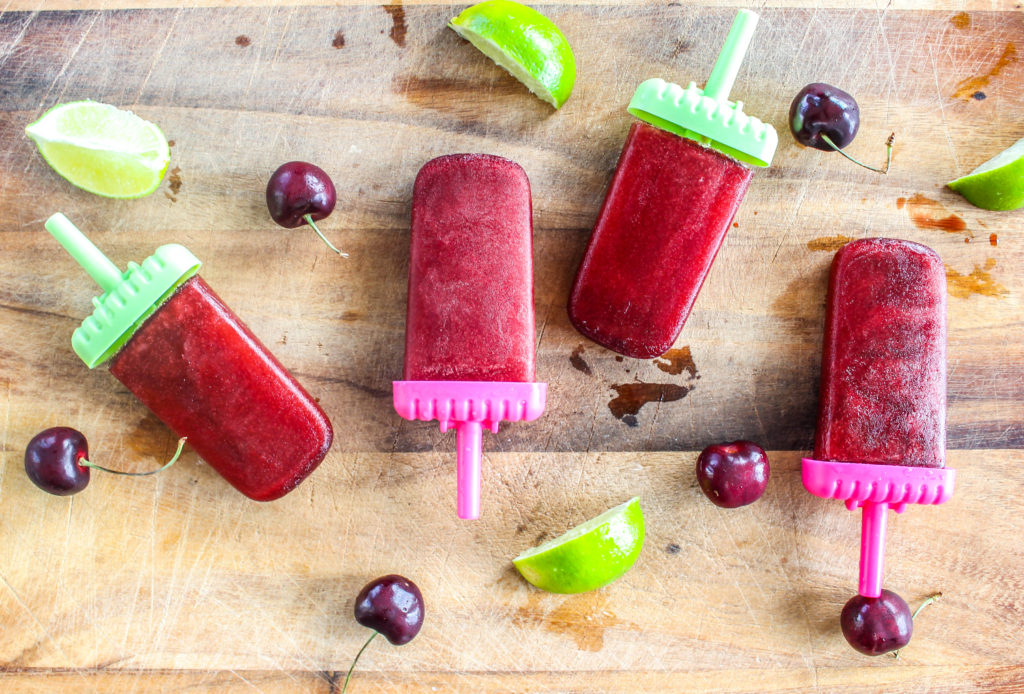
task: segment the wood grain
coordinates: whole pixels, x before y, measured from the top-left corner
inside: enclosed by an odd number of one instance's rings
[[[978,679],[1022,683],[1017,632],[1021,623],[1024,558],[1008,541],[1023,530],[1019,514],[989,511],[1020,509],[1017,491],[1024,482],[1024,453],[1004,450],[981,462],[973,452],[952,452],[950,462],[960,472],[958,492],[945,508],[916,508],[891,520],[887,584],[914,604],[937,590],[944,596],[920,615],[913,641],[899,662],[887,658],[867,660],[851,652],[836,629],[837,612],[853,591],[859,524],[841,504],[812,498],[800,486],[798,454],[772,452],[773,480],[765,497],[753,506],[727,513],[705,502],[691,474],[694,453],[493,454],[486,457],[485,514],[475,525],[458,522],[445,495],[451,476],[446,454],[333,454],[314,477],[279,503],[258,505],[245,501],[191,457],[177,473],[126,488],[123,480],[98,477],[86,492],[70,500],[40,495],[22,475],[4,475],[2,503],[19,503],[19,513],[7,515],[0,565],[4,567],[5,676],[27,679],[40,669],[75,678],[93,675],[113,681],[120,671],[200,670],[185,682],[216,682],[254,670],[279,671],[256,676],[272,690],[285,673],[342,671],[366,635],[348,616],[353,596],[367,576],[398,569],[415,578],[428,598],[429,617],[419,638],[401,650],[378,644],[366,653],[360,671],[395,680],[393,692],[425,688],[434,672],[463,692],[509,685],[512,673],[586,673],[589,691],[603,691],[604,676],[620,671],[648,671],[650,685],[678,683],[697,690],[750,691],[767,676],[779,690],[838,687],[844,672],[855,671],[861,685],[929,683],[954,691],[968,664]],[[509,564],[510,556],[632,494],[641,495],[648,520],[646,547],[636,566],[611,589],[577,596],[545,595],[526,586]],[[628,691],[628,681],[612,682],[608,691]],[[520,691],[532,691],[531,678],[516,680]],[[545,685],[555,692],[566,680],[555,677]]]
[[[545,5],[573,43],[581,75],[571,100],[556,114],[444,27],[453,6],[289,3],[45,3],[14,1],[0,7],[0,505],[4,531],[0,559],[0,691],[196,691],[333,692],[366,633],[348,616],[355,591],[375,574],[397,571],[413,577],[427,594],[429,617],[421,637],[399,650],[377,643],[364,655],[353,691],[595,692],[674,691],[1018,691],[1024,688],[1021,484],[1024,480],[1023,212],[991,213],[973,208],[942,186],[1022,137],[1024,16],[1014,3],[768,3],[736,90],[748,108],[781,130],[775,166],[758,174],[672,356],[652,361],[621,359],[576,334],[565,313],[569,287],[630,121],[624,107],[637,81],[650,76],[704,80],[735,10],[730,4],[678,7],[625,2]],[[60,423],[81,429],[103,465],[146,470],[171,453],[175,438],[104,370],[86,371],[67,344],[95,291],[41,227],[56,209],[67,213],[119,264],[140,259],[164,242],[180,241],[205,261],[203,276],[319,399],[335,425],[337,442],[323,466],[293,494],[268,506],[245,501],[192,454],[158,478],[133,481],[96,475],[88,490],[70,500],[47,497],[20,471],[24,444],[40,429]],[[886,583],[913,603],[940,589],[945,597],[924,613],[901,661],[857,657],[837,633],[836,614],[854,589],[858,527],[855,515],[803,492],[797,468],[813,437],[826,275],[832,253],[845,239],[879,235],[913,239],[939,251],[949,278],[949,449],[960,487],[946,508],[914,509],[891,520]],[[550,384],[549,412],[532,425],[507,426],[485,439],[484,519],[468,525],[454,519],[453,441],[433,424],[400,422],[390,406],[390,382],[401,375],[409,207],[414,174],[428,158],[453,151],[486,151],[514,158],[527,170],[533,185],[539,376]],[[136,202],[88,196],[57,178],[21,131],[54,103],[81,97],[123,105],[158,123],[173,142],[171,174],[156,194]],[[508,558],[635,494],[641,494],[648,521],[648,544],[636,568],[610,589],[576,598],[539,594],[520,581]],[[851,152],[880,164],[889,132],[897,133],[893,169],[885,178],[792,142],[784,126],[790,98],[805,82],[833,81],[858,96],[863,125]],[[353,257],[339,261],[310,232],[280,230],[267,217],[262,195],[269,173],[289,158],[319,162],[339,186],[339,207],[321,228]],[[711,441],[751,437],[772,450],[773,480],[765,499],[747,509],[723,513],[702,499],[691,474],[695,452]]]

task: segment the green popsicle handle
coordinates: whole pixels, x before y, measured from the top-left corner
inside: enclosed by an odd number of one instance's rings
[[[123,275],[116,265],[111,261],[62,213],[55,213],[45,223],[45,227],[85,270],[96,283],[106,292],[113,290],[123,280]]]
[[[749,10],[740,10],[736,16],[703,91],[704,95],[718,101],[726,101],[731,90],[758,23],[759,15]]]

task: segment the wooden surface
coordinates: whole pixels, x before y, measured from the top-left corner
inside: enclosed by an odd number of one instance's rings
[[[402,649],[375,642],[361,662],[350,692],[1022,691],[1024,606],[1024,322],[1024,211],[992,214],[972,207],[942,186],[1024,136],[1024,14],[1015,1],[759,3],[762,20],[734,92],[748,108],[781,131],[775,166],[758,173],[679,342],[668,360],[623,360],[576,334],[564,311],[570,285],[630,121],[623,106],[644,77],[705,80],[736,6],[615,2],[545,5],[574,45],[580,73],[572,99],[556,114],[444,27],[460,6],[287,3],[78,1],[12,0],[0,6],[0,690],[6,692],[335,692],[367,632],[351,619],[352,598],[367,579],[392,571],[414,578],[427,598],[427,620],[420,637]],[[121,265],[171,240],[183,243],[205,261],[204,277],[315,395],[335,423],[336,443],[322,467],[293,494],[267,505],[243,499],[190,452],[166,474],[135,480],[94,473],[90,487],[73,498],[50,497],[33,487],[21,469],[24,446],[43,427],[68,424],[86,433],[96,462],[126,469],[151,469],[172,452],[175,438],[103,369],[87,371],[68,346],[95,290],[41,226],[57,210],[64,211]],[[813,499],[799,484],[799,459],[812,442],[827,266],[844,239],[879,235],[913,239],[937,249],[949,279],[949,464],[959,470],[958,492],[945,507],[913,509],[890,520],[886,585],[914,604],[937,590],[944,598],[923,612],[902,659],[859,657],[838,632],[838,611],[855,590],[859,522],[838,503]],[[534,424],[509,426],[485,438],[483,518],[470,524],[454,517],[454,443],[433,424],[402,422],[391,408],[390,383],[402,369],[410,189],[417,169],[433,155],[486,150],[522,163],[533,185],[539,376],[551,385],[548,413]],[[118,202],[92,196],[63,183],[40,158],[22,130],[52,104],[84,97],[122,105],[159,124],[173,142],[171,171],[160,190],[144,200]],[[518,552],[636,494],[642,497],[649,537],[635,569],[607,589],[579,596],[544,595],[523,582],[508,561]],[[793,142],[784,124],[791,97],[808,81],[831,81],[856,95],[863,112],[852,154],[880,164],[887,134],[897,137],[892,171],[883,177]],[[338,260],[309,232],[278,229],[267,217],[262,191],[274,167],[293,158],[317,162],[333,175],[339,206],[321,228],[353,257]],[[695,450],[741,436],[770,448],[773,477],[763,500],[742,510],[720,511],[702,498],[692,473]]]

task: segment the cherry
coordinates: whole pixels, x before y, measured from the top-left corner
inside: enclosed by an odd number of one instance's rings
[[[267,184],[266,199],[270,215],[275,222],[284,228],[295,228],[308,223],[330,249],[346,258],[348,254],[337,249],[324,235],[314,222],[330,215],[336,205],[336,190],[329,176],[321,168],[306,162],[292,161],[281,165],[271,176]]]
[[[54,427],[41,432],[32,438],[25,451],[25,470],[30,480],[39,488],[54,495],[65,496],[74,494],[83,490],[90,482],[90,469],[80,462],[88,458],[88,443],[83,434],[69,427]]]
[[[112,470],[88,461],[88,442],[81,432],[69,427],[52,427],[34,436],[26,447],[25,458],[25,470],[31,481],[39,488],[54,495],[65,496],[81,492],[90,482],[90,467],[118,475],[139,476],[152,475],[167,468],[180,457],[186,438],[179,439],[176,453],[165,465],[158,469],[141,473]]]
[[[855,99],[845,91],[824,83],[811,83],[799,91],[790,106],[789,121],[790,128],[797,141],[804,145],[826,151],[844,148],[852,142],[859,127],[859,107]]]
[[[879,655],[900,649],[909,643],[913,630],[913,620],[907,603],[898,595],[891,591],[883,589],[879,597],[873,598],[857,595],[850,599],[842,609],[840,620],[841,628],[846,639],[854,649],[866,655]]]
[[[347,690],[349,680],[359,658],[370,643],[378,634],[382,634],[394,645],[403,645],[412,640],[419,632],[422,626],[424,617],[424,603],[420,589],[410,580],[395,573],[372,580],[361,589],[355,600],[354,613],[356,622],[375,630],[357,654],[348,672],[342,690],[342,694]]]
[[[402,645],[412,640],[418,633],[423,623],[424,609],[422,596],[417,586],[411,581],[401,576],[393,574],[378,578],[364,586],[356,598],[354,611],[357,622],[382,634],[394,645]]]
[[[891,159],[894,134],[890,135],[887,141],[887,163],[883,169],[867,166],[841,150],[852,142],[858,130],[860,120],[859,107],[853,96],[842,90],[824,83],[813,83],[807,85],[799,91],[791,103],[789,115],[790,130],[797,141],[806,146],[825,151],[836,151],[860,166],[881,173],[887,173]]]
[[[740,440],[729,443],[711,445],[704,449],[698,457],[696,467],[697,478],[701,488],[707,497],[716,505],[723,508],[735,508],[749,504],[761,497],[767,485],[770,475],[770,467],[765,451],[759,446],[749,441]]]

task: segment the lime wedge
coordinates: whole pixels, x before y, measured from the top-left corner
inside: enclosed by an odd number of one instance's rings
[[[167,140],[157,126],[128,111],[106,104],[86,100],[57,105],[45,113],[40,119],[26,127],[26,133],[36,144],[47,163],[70,183],[89,192],[112,198],[137,198],[150,194],[158,187],[169,164],[170,152]]]
[[[561,536],[524,552],[512,561],[525,580],[541,589],[557,593],[579,593],[596,589],[606,585],[623,575],[635,562],[641,550],[645,533],[644,518],[637,496],[625,503],[611,509],[597,517],[580,525]]]
[[[510,73],[541,99],[558,108],[569,98],[574,85],[576,70],[574,56],[566,38],[554,23],[534,9],[510,0],[486,0],[463,11],[449,23],[449,27]]]
[[[960,194],[972,204],[982,209],[1000,211],[1013,210],[1024,206],[1024,140],[1023,138],[991,159],[982,164],[969,174],[949,182],[947,186]]]

